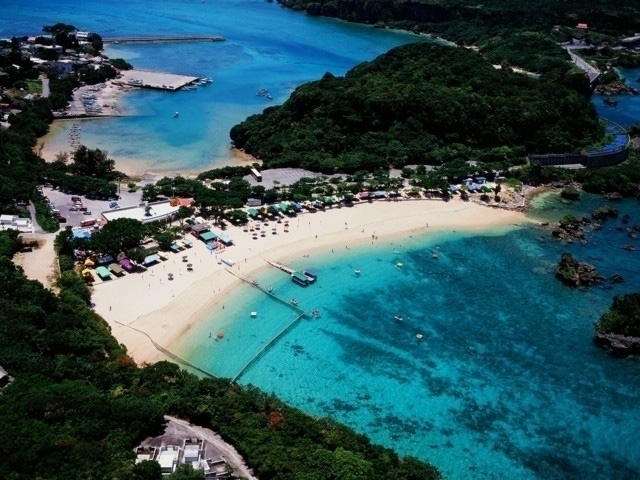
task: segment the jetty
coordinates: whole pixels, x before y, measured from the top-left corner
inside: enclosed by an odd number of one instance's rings
[[[267,260],[264,260],[268,263],[274,267],[292,276],[295,272],[295,270],[282,264],[275,262]]]
[[[268,263],[274,267],[288,274],[291,278],[293,282],[299,285],[303,286],[307,286],[312,283],[316,281],[317,277],[317,273],[311,269],[305,269],[302,273],[297,271],[292,268],[276,262],[265,260]]]
[[[303,318],[311,316],[303,310],[289,301],[260,286],[257,282],[251,281],[245,278],[228,268],[225,269],[225,270],[247,284],[262,291],[264,293],[284,305],[293,310],[296,315],[288,324],[275,335],[255,354],[251,357],[233,377],[231,381],[234,384],[246,370],[258,359],[262,356],[262,354],[275,344],[278,340],[283,335],[299,321]],[[313,316],[318,316],[314,314]]]
[[[191,35],[189,36],[161,36],[139,37],[113,37],[103,38],[103,43],[111,43],[115,44],[124,43],[163,43],[186,42],[218,42],[225,41],[224,37],[220,35]]]

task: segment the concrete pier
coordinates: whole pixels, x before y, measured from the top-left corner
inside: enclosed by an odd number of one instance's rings
[[[175,91],[196,81],[198,77],[188,76],[157,72],[138,70],[123,70],[120,77],[114,83],[136,87],[158,89],[171,91]]]

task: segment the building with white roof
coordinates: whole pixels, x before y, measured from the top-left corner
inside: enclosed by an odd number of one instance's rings
[[[163,220],[170,220],[176,213],[179,209],[179,205],[171,205],[171,201],[163,201],[150,203],[142,202],[138,206],[114,209],[102,212],[102,216],[108,221],[110,221],[121,218],[129,218],[138,220],[145,223]]]
[[[176,469],[178,465],[180,450],[180,448],[176,446],[162,446],[157,458],[157,461],[160,465],[162,474],[169,474],[173,473]]]

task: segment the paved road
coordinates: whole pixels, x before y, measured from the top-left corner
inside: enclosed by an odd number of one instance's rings
[[[47,99],[50,95],[49,79],[46,77],[42,76],[40,77],[42,84],[42,97]]]

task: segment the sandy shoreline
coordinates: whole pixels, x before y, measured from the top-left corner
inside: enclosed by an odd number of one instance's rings
[[[209,252],[203,243],[194,239],[194,247],[177,254],[169,254],[168,260],[150,267],[147,272],[134,274],[99,284],[94,287],[95,310],[108,322],[116,339],[127,347],[130,355],[139,363],[150,363],[167,358],[157,346],[168,349],[183,335],[196,325],[203,316],[221,306],[230,292],[242,282],[218,262],[218,258],[233,259],[236,263],[232,268],[233,273],[249,279],[267,265],[266,260],[286,262],[287,260],[339,248],[357,249],[375,242],[388,242],[414,234],[457,230],[464,231],[476,231],[529,222],[523,213],[486,207],[469,202],[429,200],[404,200],[396,202],[381,201],[299,215],[291,219],[288,232],[284,232],[284,224],[269,223],[266,236],[254,240],[249,233],[237,227],[229,227],[226,232],[234,239],[234,245],[217,254]],[[186,255],[193,267],[193,271],[188,271],[182,255]],[[168,273],[173,273],[174,281],[168,281]],[[271,234],[273,228],[277,228],[277,234]]]

